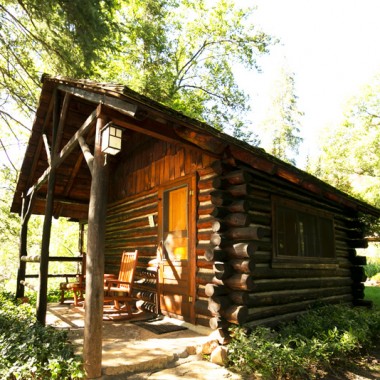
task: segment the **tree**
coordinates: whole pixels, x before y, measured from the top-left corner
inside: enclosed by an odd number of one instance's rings
[[[275,156],[287,162],[294,164],[298,153],[299,146],[303,140],[300,136],[300,121],[303,114],[297,107],[297,97],[295,94],[295,83],[293,74],[282,68],[273,83],[272,93],[269,102],[264,120],[261,125],[260,137],[262,137],[262,145],[265,150]]]
[[[256,29],[252,22],[253,8],[240,9],[231,1],[222,0],[211,2],[201,0],[193,1],[159,0],[124,1],[118,12],[119,21],[124,24],[124,30],[119,34],[118,51],[112,55],[112,59],[99,66],[99,78],[107,78],[125,83],[133,89],[190,116],[207,122],[218,129],[233,133],[240,129],[245,123],[244,116],[248,108],[247,95],[237,86],[233,69],[236,63],[253,70],[257,69],[257,57],[266,52],[272,40],[268,35]]]
[[[1,40],[0,67],[2,74],[0,86],[2,128],[14,129],[12,122],[22,125],[24,117],[16,117],[3,106],[12,104],[20,110],[19,114],[30,118],[35,109],[40,86],[39,78],[43,72],[58,75],[90,78],[124,83],[133,89],[188,115],[205,121],[220,129],[239,135],[236,131],[244,125],[244,114],[248,110],[247,97],[237,86],[233,71],[233,64],[239,63],[250,69],[257,69],[257,57],[267,51],[272,38],[255,28],[251,21],[253,9],[239,9],[230,1],[220,0],[210,6],[208,1],[172,0],[106,0],[98,3],[88,0],[50,0],[42,2],[35,0],[8,0],[0,9]]]
[[[13,135],[14,139],[19,135],[24,144],[29,134],[29,129],[27,125],[35,110],[40,86],[40,77],[43,72],[50,72],[54,74],[77,76],[91,76],[94,66],[99,58],[98,52],[108,45],[108,40],[115,25],[112,20],[112,13],[117,1],[105,0],[101,2],[94,2],[90,0],[47,0],[42,2],[37,0],[8,0],[0,5],[0,129],[3,135],[8,134]],[[3,142],[1,148],[8,151],[8,157],[11,157],[7,144],[14,145],[11,138]],[[11,161],[14,167],[20,163]]]
[[[380,196],[379,192],[380,180],[380,75],[377,75],[370,84],[364,87],[361,93],[351,99],[348,104],[341,124],[335,128],[330,128],[321,135],[321,154],[316,163],[311,166],[309,170],[334,186],[375,206],[380,207]]]
[[[247,96],[237,86],[232,66],[237,63],[253,70],[258,68],[257,57],[267,52],[272,40],[268,35],[256,29],[252,22],[253,8],[239,9],[232,1],[220,0],[213,2],[202,0],[44,0],[5,0],[0,5],[0,129],[1,133],[0,152],[6,154],[0,159],[8,165],[0,170],[13,169],[11,178],[16,179],[23,148],[30,133],[30,121],[34,116],[41,84],[40,79],[42,73],[122,83],[141,93],[190,116],[207,122],[215,127],[244,138],[248,135],[245,129],[245,114],[248,109]],[[7,201],[12,198],[13,192],[9,190],[6,194]],[[3,208],[1,217],[7,219],[8,215]]]

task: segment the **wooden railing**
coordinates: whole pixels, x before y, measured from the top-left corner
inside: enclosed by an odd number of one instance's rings
[[[83,258],[81,256],[77,257],[51,256],[49,258],[49,262],[82,262]],[[56,274],[48,274],[48,278],[75,278],[79,273],[58,273]],[[36,263],[40,262],[40,255],[31,255],[29,256],[22,256],[21,261],[28,263]],[[20,280],[21,284],[30,288],[33,288],[30,286],[25,281],[26,278],[38,278],[40,274],[25,274],[25,278]]]

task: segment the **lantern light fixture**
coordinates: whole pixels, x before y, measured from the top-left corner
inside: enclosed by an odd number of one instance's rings
[[[108,154],[115,155],[121,151],[122,135],[122,129],[117,127],[111,122],[108,122],[104,127],[101,132],[101,148],[102,152]]]

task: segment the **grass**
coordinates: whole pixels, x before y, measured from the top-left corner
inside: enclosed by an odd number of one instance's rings
[[[365,299],[373,301],[373,307],[379,310],[380,310],[380,287],[378,286],[366,286],[365,289]]]

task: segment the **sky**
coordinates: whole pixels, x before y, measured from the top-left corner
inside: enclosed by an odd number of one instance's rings
[[[255,23],[259,25],[263,31],[280,39],[280,43],[272,48],[270,54],[258,60],[262,70],[261,74],[249,73],[244,79],[244,85],[250,94],[255,121],[259,121],[273,80],[280,67],[287,67],[294,75],[299,110],[305,113],[302,122],[302,135],[304,140],[299,167],[304,164],[302,157],[315,154],[319,135],[326,126],[333,128],[339,123],[347,100],[359,92],[361,87],[368,83],[375,74],[380,72],[380,0],[253,0],[240,0],[242,4],[253,4],[257,6],[254,16]]]

